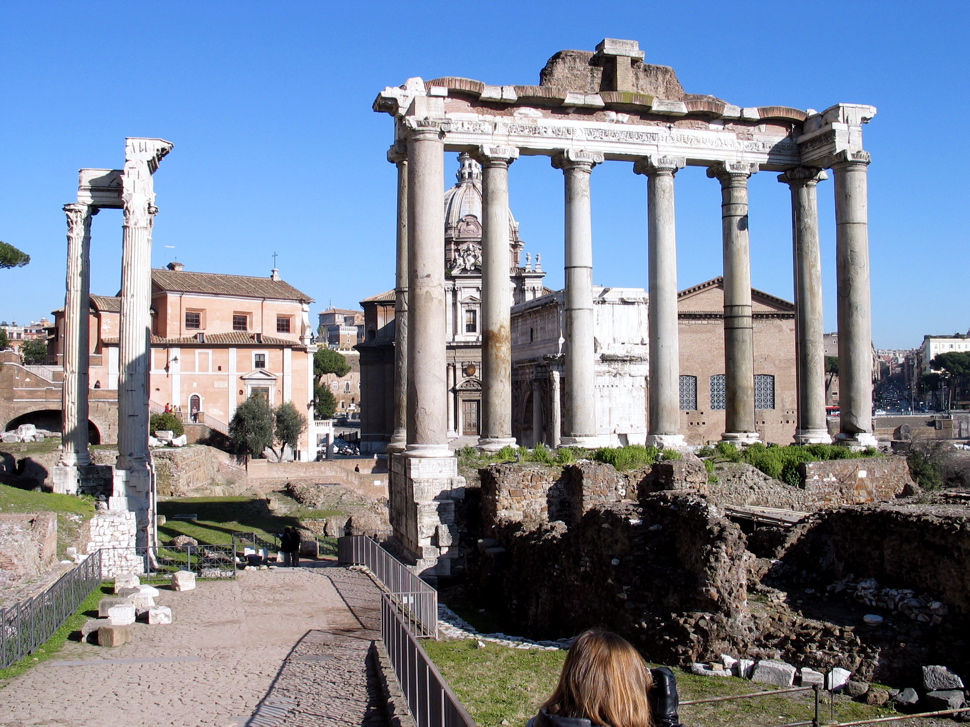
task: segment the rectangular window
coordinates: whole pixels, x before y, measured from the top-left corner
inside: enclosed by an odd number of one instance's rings
[[[716,375],[710,377],[710,397],[712,410],[726,410],[726,380],[724,374]]]
[[[266,369],[266,353],[254,353],[254,368],[259,369]]]
[[[465,333],[477,333],[477,310],[473,309],[465,309]]]
[[[276,329],[278,333],[291,333],[291,321],[290,317],[284,316],[277,316],[277,327]]]
[[[185,329],[201,329],[201,313],[197,311],[187,311],[185,314]]]
[[[754,376],[755,400],[755,410],[773,410],[775,407],[775,376],[765,374]]]
[[[681,375],[680,378],[680,409],[684,411],[694,411],[698,409],[697,404],[697,377]]]
[[[233,331],[248,331],[248,320],[249,316],[246,314],[233,314],[232,321],[232,327]]]

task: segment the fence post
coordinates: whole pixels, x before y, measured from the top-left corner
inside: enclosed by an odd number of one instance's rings
[[[812,727],[819,727],[820,723],[819,718],[820,696],[820,684],[813,684],[814,698],[814,714],[812,722]]]

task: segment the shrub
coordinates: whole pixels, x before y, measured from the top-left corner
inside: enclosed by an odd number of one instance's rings
[[[552,464],[555,460],[553,453],[548,449],[544,443],[540,442],[536,444],[531,456],[532,460],[538,463],[547,464]]]
[[[172,431],[174,437],[178,437],[184,434],[184,426],[181,420],[175,414],[168,412],[150,415],[150,431],[153,433],[157,431]]]
[[[564,447],[556,450],[556,462],[561,465],[573,464],[576,460],[575,454],[572,449],[568,447]]]
[[[660,451],[655,447],[646,447],[642,445],[629,445],[621,448],[599,448],[593,452],[592,459],[611,465],[620,472],[652,464],[659,459]]]
[[[518,448],[508,445],[499,450],[496,456],[498,459],[508,461],[516,461],[518,458]]]

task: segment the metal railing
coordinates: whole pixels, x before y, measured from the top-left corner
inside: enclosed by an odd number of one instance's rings
[[[410,712],[418,727],[475,727],[475,722],[460,703],[433,663],[427,656],[411,627],[412,623],[407,620],[389,594],[383,593],[381,599],[381,619],[382,639],[399,683],[405,695]]]
[[[65,574],[43,593],[4,609],[0,609],[0,668],[5,668],[25,657],[42,645],[61,627],[69,616],[76,612],[80,605],[102,581],[100,551],[86,559],[72,570]]]
[[[229,546],[200,544],[176,547],[168,545],[151,548],[144,547],[108,548],[99,550],[100,560],[100,577],[105,581],[125,573],[133,573],[150,577],[166,577],[179,570],[193,571],[198,577],[212,579],[234,578],[236,574],[236,549],[235,544]]]
[[[338,562],[363,565],[371,571],[403,615],[420,636],[437,638],[438,608],[437,591],[418,577],[374,540],[365,536],[346,536],[338,539]]]

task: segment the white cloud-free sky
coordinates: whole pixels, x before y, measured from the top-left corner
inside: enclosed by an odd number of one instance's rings
[[[66,242],[63,204],[75,200],[78,168],[122,166],[125,136],[161,137],[175,144],[155,178],[158,206],[152,260],[157,268],[177,257],[189,270],[268,276],[275,252],[282,277],[315,299],[314,312],[332,305],[353,309],[364,297],[393,288],[396,172],[384,157],[392,138],[392,119],[370,109],[377,92],[413,77],[463,76],[494,84],[534,84],[547,59],[562,48],[591,50],[605,37],[639,40],[647,62],[673,66],[687,92],[714,95],[740,106],[781,105],[821,110],[839,102],[873,104],[879,113],[865,129],[865,146],[871,153],[869,198],[874,342],[878,348],[915,348],[925,334],[965,332],[970,328],[970,234],[963,219],[970,201],[970,143],[962,125],[970,115],[969,5],[963,2],[672,2],[326,2],[38,2],[0,6],[0,238],[33,256],[26,268],[0,271],[0,320],[27,322],[63,305]],[[646,287],[646,181],[627,164],[607,163],[593,171],[594,281],[602,285]],[[529,252],[540,252],[550,287],[562,286],[563,176],[544,158],[523,158],[511,167],[511,202]],[[761,172],[749,182],[753,286],[789,300],[792,296],[790,196],[774,173]],[[679,287],[688,287],[721,274],[719,184],[690,167],[677,175]],[[120,286],[121,212],[106,209],[94,219],[92,293],[115,294]],[[827,330],[834,330],[836,305],[832,181],[819,185]],[[450,154],[443,186],[453,184],[457,163]]]

